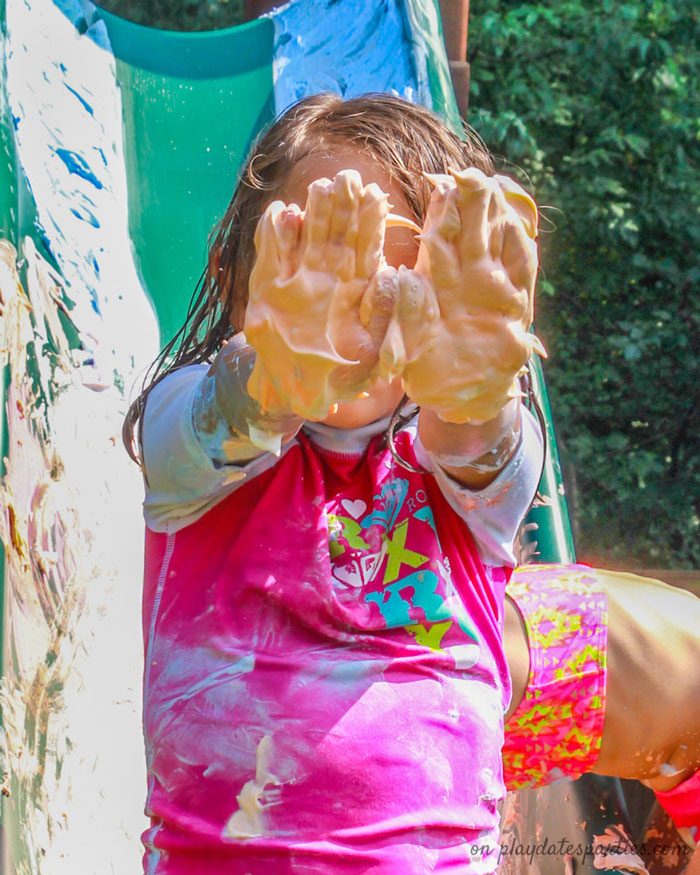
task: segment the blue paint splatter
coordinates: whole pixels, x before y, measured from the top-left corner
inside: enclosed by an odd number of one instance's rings
[[[96,177],[83,157],[72,151],[60,148],[56,150],[56,154],[64,163],[70,172],[88,181],[98,189],[102,189],[104,186]]]
[[[83,213],[75,208],[71,208],[71,213],[76,216],[79,220],[87,222],[89,224],[94,228],[99,228],[100,224],[98,220],[89,210],[85,209]]]
[[[39,226],[38,224],[35,224],[35,228],[40,234],[40,240],[43,245],[45,250],[53,259],[55,262],[55,258],[51,246],[51,241],[47,235]]]
[[[87,112],[92,116],[94,116],[94,114],[92,106],[74,89],[71,86],[64,82],[64,86],[76,97]]]

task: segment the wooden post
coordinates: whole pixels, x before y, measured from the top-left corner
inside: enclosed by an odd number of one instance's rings
[[[450,68],[455,95],[461,117],[466,121],[468,108],[470,72],[467,56],[469,6],[469,0],[440,0],[440,5],[445,45]]]
[[[277,6],[281,5],[279,0],[245,0],[244,5],[244,16],[246,21],[255,19],[268,12]]]

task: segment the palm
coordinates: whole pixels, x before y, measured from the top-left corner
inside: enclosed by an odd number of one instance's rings
[[[256,241],[257,260],[250,279],[250,290],[244,333],[257,352],[257,361],[249,382],[249,391],[265,411],[282,406],[307,419],[323,419],[333,404],[355,398],[378,376],[378,355],[395,300],[394,284],[384,262],[383,249],[388,199],[375,184],[364,187],[356,171],[343,171],[334,180],[320,179],[310,185],[306,213],[277,201],[268,207],[257,226]]]
[[[519,186],[504,177],[489,178],[474,168],[462,172],[432,177],[434,188],[413,276],[402,276],[401,327],[406,347],[406,361],[403,371],[404,388],[415,403],[434,409],[446,422],[483,422],[494,418],[516,390],[515,379],[534,349],[543,351],[535,336],[528,333],[533,314],[533,298],[537,267],[536,231],[538,215],[533,201]],[[406,283],[413,284],[412,306],[404,305]]]

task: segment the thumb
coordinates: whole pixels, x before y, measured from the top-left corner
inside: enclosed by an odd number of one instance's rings
[[[440,311],[435,291],[429,280],[417,271],[401,267],[399,274],[399,299],[397,307],[397,320],[400,325],[405,347],[405,355],[408,364],[418,356],[425,339],[440,316]]]
[[[359,306],[359,317],[362,324],[368,333],[375,348],[378,349],[383,341],[398,300],[398,275],[396,269],[387,266],[376,272],[364,293]]]
[[[277,238],[274,227],[278,217],[285,208],[285,204],[278,200],[268,206],[259,220],[255,230],[254,241],[256,256],[250,279],[250,299],[257,299],[259,290],[264,289],[275,280],[279,272],[280,262],[280,256]]]
[[[368,333],[371,345],[378,353],[378,362],[375,376],[390,380],[401,374],[405,357],[401,332],[397,317],[397,303],[399,294],[398,273],[394,267],[386,266],[376,273],[364,294],[360,306],[360,320]]]
[[[495,179],[498,183],[505,197],[506,202],[517,214],[529,238],[535,240],[538,235],[538,211],[534,200],[519,184],[509,177],[502,175],[495,175]]]

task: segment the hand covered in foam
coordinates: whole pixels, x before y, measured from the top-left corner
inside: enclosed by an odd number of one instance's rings
[[[257,356],[247,389],[263,410],[287,409],[306,419],[323,419],[334,404],[354,399],[379,376],[379,352],[392,314],[397,293],[396,271],[385,264],[383,249],[388,210],[387,197],[375,183],[364,187],[357,171],[347,170],[338,173],[334,180],[320,179],[310,184],[305,214],[297,206],[275,201],[266,209],[256,229],[255,243],[257,256],[250,280],[244,331]]]
[[[434,410],[445,422],[478,424],[494,419],[509,400],[518,394],[517,380],[533,350],[545,354],[539,339],[528,332],[533,318],[533,301],[537,267],[537,210],[533,201],[519,185],[504,176],[488,177],[474,167],[463,171],[429,177],[434,186],[415,269],[399,271],[400,296],[382,353],[386,371],[402,375],[406,392],[417,405]]]

